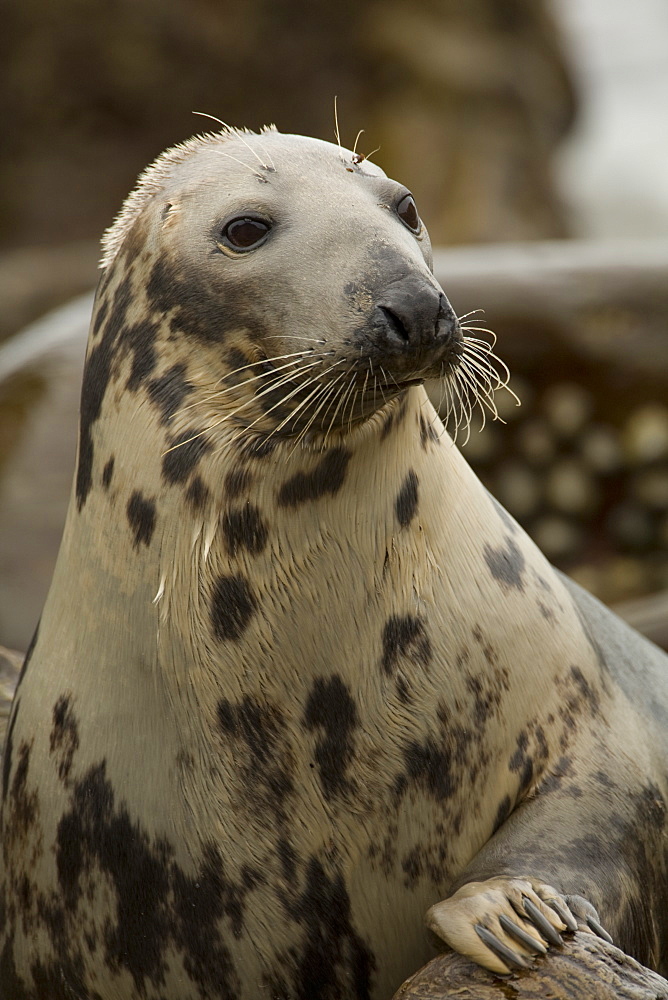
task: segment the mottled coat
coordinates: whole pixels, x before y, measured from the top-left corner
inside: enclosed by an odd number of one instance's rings
[[[492,878],[529,878],[542,901],[543,885],[588,898],[619,945],[655,968],[663,962],[666,924],[666,657],[554,571],[524,533],[484,490],[446,434],[419,382],[456,363],[461,335],[430,272],[427,233],[397,213],[407,193],[375,167],[327,144],[268,132],[259,137],[221,134],[177,148],[147,174],[108,238],[84,373],[77,474],[57,568],[16,696],[3,762],[0,994],[4,1000],[257,1000],[384,1000],[431,954],[424,929],[425,911],[465,884]],[[226,244],[230,217],[268,226],[268,238],[249,251]],[[480,891],[472,917],[452,908],[444,924],[472,926],[493,917],[494,898]],[[433,303],[434,343],[410,326],[417,299]]]

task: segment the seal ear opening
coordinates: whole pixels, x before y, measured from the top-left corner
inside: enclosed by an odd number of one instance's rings
[[[161,213],[161,217],[163,228],[167,228],[174,224],[181,210],[181,206],[172,202],[168,202],[163,208]]]

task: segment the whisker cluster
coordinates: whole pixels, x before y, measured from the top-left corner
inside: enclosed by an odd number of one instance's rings
[[[244,425],[233,438],[222,443],[222,447],[234,442],[263,420],[270,419],[275,412],[289,406],[289,412],[281,418],[276,414],[276,422],[262,439],[265,443],[286,428],[292,426],[293,432],[302,417],[305,421],[296,437],[293,450],[303,443],[311,430],[322,430],[329,419],[323,447],[332,430],[339,412],[352,425],[358,395],[366,390],[370,373],[366,375],[363,388],[355,390],[355,372],[336,372],[337,367],[344,364],[344,358],[333,360],[334,351],[316,351],[313,346],[302,350],[272,357],[270,371],[257,371],[258,366],[265,364],[268,359],[251,361],[225,374],[212,389],[200,396],[197,400],[182,407],[178,413],[213,404],[218,406],[242,392],[248,386],[253,386],[253,391],[243,402],[208,419],[202,429],[166,450],[164,454],[184,446],[250,410],[269,395],[280,391],[280,398],[268,406],[263,406],[260,414]],[[304,337],[299,339],[321,345],[325,343],[323,339]],[[230,379],[245,372],[245,377],[230,384]],[[350,380],[345,386],[346,373]],[[351,406],[348,413],[346,403]]]
[[[334,349],[325,350],[326,340],[316,337],[294,337],[309,345],[300,350],[248,362],[228,372],[195,401],[183,406],[178,412],[183,413],[195,407],[209,409],[204,426],[185,440],[179,441],[166,451],[172,451],[208,434],[225,423],[233,423],[237,433],[220,441],[220,449],[236,441],[264,421],[270,424],[258,438],[258,447],[284,432],[295,439],[291,453],[308,441],[310,433],[322,435],[321,447],[326,448],[334,428],[347,427],[350,433],[355,422],[388,403],[393,384],[399,386],[390,372],[366,358],[366,370],[359,365],[350,368],[343,357],[336,358]],[[495,335],[469,313],[459,318],[463,335],[463,350],[456,366],[442,365],[439,409],[457,440],[460,430],[465,430],[464,445],[469,441],[474,410],[480,409],[482,431],[488,415],[502,422],[495,400],[495,392],[504,388],[520,406],[520,400],[509,385],[510,373],[504,362],[494,353]],[[484,339],[477,334],[484,334],[492,340]]]
[[[521,405],[520,399],[509,385],[510,372],[506,364],[493,351],[497,338],[493,330],[477,325],[483,321],[469,318],[481,310],[475,310],[458,318],[464,335],[463,352],[456,367],[446,373],[442,372],[442,392],[438,410],[445,406],[444,424],[451,423],[454,427],[454,439],[458,437],[460,429],[465,428],[464,446],[470,437],[473,414],[477,407],[481,415],[480,431],[484,428],[488,414],[495,420],[505,423],[498,411],[494,396],[498,390],[503,389],[513,397],[517,406]],[[490,342],[472,334],[485,334],[492,338]],[[468,323],[461,322],[468,319]]]

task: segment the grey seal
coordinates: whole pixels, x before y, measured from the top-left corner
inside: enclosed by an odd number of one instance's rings
[[[0,992],[14,1000],[191,1000],[202,999],[382,1000],[430,956],[424,921],[439,939],[498,973],[529,966],[576,927],[606,936],[644,963],[662,970],[666,923],[666,657],[557,572],[483,488],[447,435],[421,384],[429,376],[455,387],[458,370],[490,389],[493,377],[432,275],[429,239],[410,192],[357,154],[307,137],[225,131],[196,138],[166,153],[143,175],[106,238],[84,372],[77,465],[63,541],[48,598],[17,689],[3,759],[0,907]]]

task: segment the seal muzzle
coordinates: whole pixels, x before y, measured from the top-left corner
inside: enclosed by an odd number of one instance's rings
[[[443,362],[452,362],[459,355],[462,335],[457,318],[447,298],[440,288],[427,281],[421,275],[410,275],[391,283],[382,293],[372,311],[371,322],[373,327],[375,352],[382,357],[383,363],[403,374],[411,371],[429,374],[431,369],[438,369]]]

